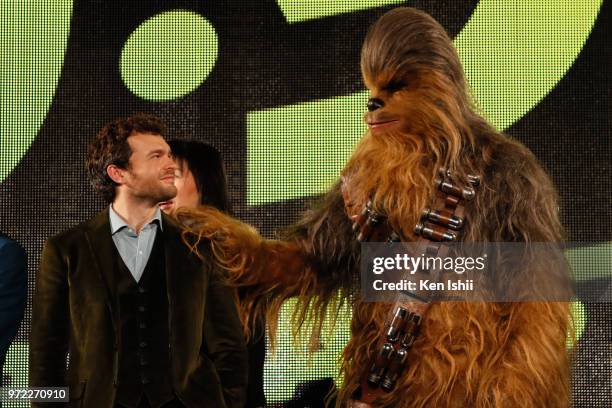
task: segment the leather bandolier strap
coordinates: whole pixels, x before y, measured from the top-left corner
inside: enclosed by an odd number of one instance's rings
[[[433,300],[427,293],[416,291],[403,291],[395,298],[376,347],[377,351],[366,372],[362,375],[359,392],[351,404],[352,408],[372,407],[377,398],[393,391],[398,379],[408,364],[407,360],[408,352],[416,340],[422,322]],[[419,238],[416,243],[417,252],[428,257],[445,257],[449,248],[443,243],[457,241],[461,230],[465,225],[465,203],[473,199],[475,195],[474,187],[478,186],[480,181],[477,176],[468,176],[467,186],[461,186],[454,183],[451,178],[451,173],[441,167],[436,183],[436,197],[432,207],[423,209],[420,219],[413,231]],[[389,227],[385,216],[376,212],[372,203],[368,202],[360,214],[351,216],[354,211],[354,203],[350,202],[350,195],[346,181],[343,180],[343,195],[347,212],[354,221],[353,230],[360,242],[401,242],[400,236]],[[435,280],[435,272],[421,268],[416,275]]]

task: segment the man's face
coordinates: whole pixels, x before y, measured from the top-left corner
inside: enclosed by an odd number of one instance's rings
[[[159,135],[144,133],[135,133],[128,138],[128,142],[132,151],[129,161],[129,168],[124,172],[125,177],[122,186],[127,194],[139,199],[156,203],[173,198],[177,192],[174,182],[176,167],[172,157],[170,148],[164,139]]]
[[[184,160],[177,163],[177,169],[175,175],[175,185],[177,189],[177,194],[173,199],[160,203],[160,207],[164,212],[169,213],[181,207],[193,208],[200,205],[200,192],[198,192],[196,183],[192,173]]]

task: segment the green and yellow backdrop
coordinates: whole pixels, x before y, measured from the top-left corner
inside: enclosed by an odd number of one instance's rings
[[[0,211],[0,229],[20,241],[29,253],[30,296],[44,239],[88,218],[105,205],[88,184],[83,162],[87,143],[106,121],[138,111],[153,112],[168,122],[175,137],[201,140],[214,144],[225,158],[236,216],[257,226],[267,237],[296,219],[307,203],[332,184],[366,127],[361,120],[367,98],[359,73],[359,48],[369,24],[385,11],[402,4],[426,10],[445,26],[459,51],[474,98],[482,112],[497,128],[517,138],[531,148],[556,182],[562,198],[562,215],[571,241],[581,244],[567,253],[576,275],[577,293],[573,311],[577,320],[573,391],[575,407],[612,407],[612,198],[612,8],[610,0],[471,0],[415,1],[369,0],[145,0],[1,0]],[[268,355],[265,368],[265,389],[269,403],[279,405],[293,399],[308,382],[324,379],[339,381],[337,359],[348,337],[349,310],[332,331],[325,332],[321,349],[308,357],[305,345],[292,338],[287,325],[293,307],[289,300],[283,310],[279,351]],[[4,386],[26,386],[29,309],[16,341],[11,348],[2,379]]]

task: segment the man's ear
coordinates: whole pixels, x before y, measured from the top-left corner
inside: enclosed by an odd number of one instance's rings
[[[113,164],[112,164],[108,166],[107,165],[106,171],[108,175],[115,183],[120,184],[118,185],[124,184],[125,179],[124,181],[125,176],[124,173],[125,170]]]

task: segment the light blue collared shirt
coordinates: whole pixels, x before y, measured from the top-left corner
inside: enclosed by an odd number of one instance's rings
[[[109,210],[109,214],[112,238],[117,249],[122,259],[136,281],[139,282],[151,254],[157,231],[157,225],[163,231],[161,212],[158,206],[153,217],[144,225],[139,234],[128,225],[114,210],[110,204]]]

